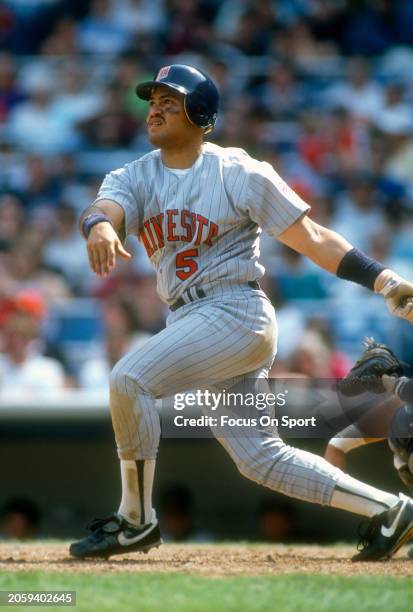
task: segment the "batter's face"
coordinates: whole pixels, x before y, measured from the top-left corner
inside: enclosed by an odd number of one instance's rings
[[[147,117],[147,126],[149,139],[152,144],[161,148],[171,146],[176,146],[192,139],[191,136],[195,134],[198,139],[201,130],[190,122],[186,115],[184,107],[184,95],[164,86],[158,86],[153,89],[149,103],[149,111]]]

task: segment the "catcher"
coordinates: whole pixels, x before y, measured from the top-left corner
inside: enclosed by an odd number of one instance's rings
[[[328,443],[324,457],[335,466],[346,469],[346,455],[352,450],[363,445],[387,439],[394,456],[394,466],[404,484],[413,492],[413,380],[403,375],[405,365],[386,345],[378,343],[368,337],[365,341],[365,350],[346,377],[338,383],[338,392],[345,397],[351,397],[365,393],[380,395],[375,407],[369,410],[356,421],[338,433]]]

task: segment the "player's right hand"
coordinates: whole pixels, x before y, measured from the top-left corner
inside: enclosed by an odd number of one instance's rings
[[[132,255],[125,250],[113,226],[108,222],[101,222],[92,227],[87,240],[87,249],[90,267],[95,274],[100,277],[105,277],[115,268],[116,262],[116,256],[118,255],[125,259],[131,259]]]
[[[375,292],[380,294],[385,298],[387,306],[391,314],[404,319],[413,324],[413,283],[407,281],[389,269],[384,269],[376,279],[374,287]]]

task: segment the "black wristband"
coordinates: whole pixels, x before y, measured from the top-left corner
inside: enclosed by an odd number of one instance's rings
[[[93,226],[99,223],[104,222],[108,222],[112,225],[111,219],[106,215],[102,213],[92,213],[85,217],[82,223],[82,231],[84,238],[88,238],[90,232]]]
[[[336,273],[337,277],[357,283],[373,291],[376,278],[386,267],[382,264],[371,258],[355,247],[344,256],[339,265]]]

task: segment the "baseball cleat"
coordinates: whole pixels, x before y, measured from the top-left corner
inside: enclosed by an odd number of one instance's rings
[[[352,557],[352,561],[380,561],[388,559],[396,553],[399,548],[413,537],[413,500],[402,494],[399,495],[400,500],[397,504],[388,510],[373,517],[369,522],[367,528],[364,533],[360,533],[360,539],[358,547],[359,553]]]
[[[87,558],[91,557],[108,558],[113,555],[131,552],[142,552],[147,553],[151,548],[158,547],[162,542],[158,522],[155,516],[151,523],[139,528],[133,525],[117,514],[114,514],[104,519],[96,519],[90,524],[89,528],[92,533],[88,536],[74,543],[70,547],[70,554],[77,558]]]

